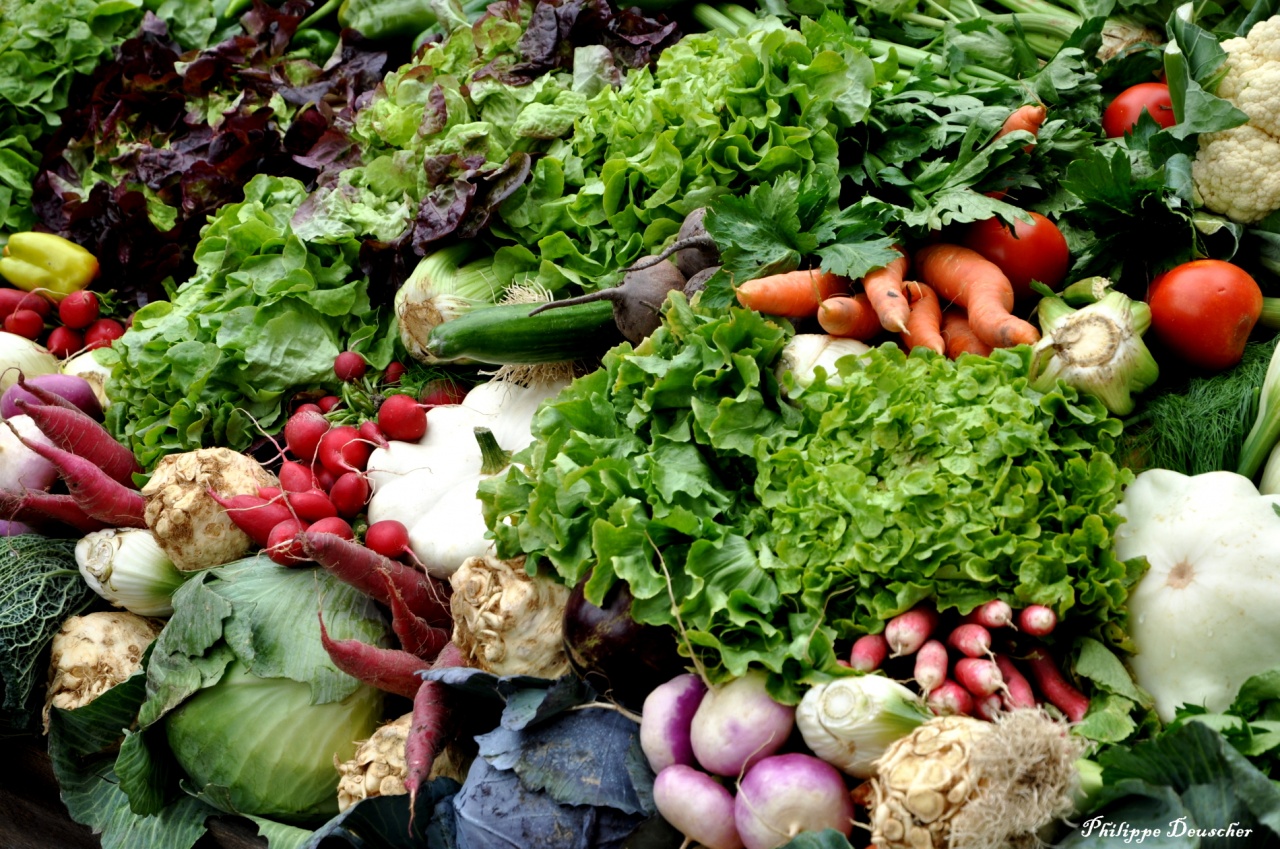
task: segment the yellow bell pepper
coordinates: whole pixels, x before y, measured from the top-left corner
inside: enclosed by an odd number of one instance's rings
[[[11,235],[0,259],[0,275],[14,286],[25,291],[40,291],[55,300],[60,300],[68,294],[87,288],[99,274],[99,263],[94,255],[81,246],[53,233],[24,232]]]

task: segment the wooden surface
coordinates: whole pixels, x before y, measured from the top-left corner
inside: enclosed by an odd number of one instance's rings
[[[0,739],[0,846],[4,849],[100,849],[100,842],[90,829],[71,820],[62,804],[48,757],[37,741],[29,738]],[[195,845],[195,849],[264,849],[267,841],[257,836],[255,827],[248,820],[232,817],[213,817],[208,822],[209,832]]]

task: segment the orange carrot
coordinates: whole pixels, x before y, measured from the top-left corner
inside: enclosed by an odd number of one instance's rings
[[[851,338],[866,342],[874,338],[881,330],[881,322],[866,294],[859,293],[854,295],[840,294],[824,299],[820,305],[817,316],[819,324],[825,332],[832,336],[844,338]]]
[[[973,250],[953,244],[937,243],[925,247],[916,252],[915,261],[923,282],[932,287],[938,296],[965,308],[973,332],[985,343],[993,347],[1010,347],[1022,344],[1032,344],[1039,340],[1039,333],[1033,325],[1011,314],[1014,303],[1012,285],[998,267]]]
[[[905,329],[901,334],[903,342],[911,349],[918,347],[927,347],[940,354],[946,354],[945,342],[940,332],[941,322],[941,308],[936,294],[929,286],[913,281],[904,284],[909,298],[910,310]]]
[[[767,276],[747,282],[735,290],[739,302],[742,306],[765,314],[790,318],[803,318],[815,316],[822,301],[831,296],[848,290],[849,282],[847,278],[815,269],[794,271]]]
[[[980,356],[987,356],[994,349],[982,341],[973,331],[964,310],[959,308],[953,308],[943,312],[941,320],[941,336],[945,340],[947,357],[955,360],[963,353],[970,353]]]
[[[1042,104],[1029,104],[1018,108],[1009,115],[994,138],[998,139],[1012,132],[1019,130],[1025,130],[1036,136],[1047,116],[1047,108]],[[1030,144],[1022,148],[1028,152],[1032,150],[1035,144]]]
[[[909,308],[903,286],[903,279],[908,269],[908,260],[904,253],[884,267],[872,271],[865,275],[862,282],[866,295],[878,316],[883,329],[901,333],[905,328],[909,312]]]

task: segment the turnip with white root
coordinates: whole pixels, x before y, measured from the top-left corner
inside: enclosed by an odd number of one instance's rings
[[[654,804],[664,819],[689,839],[709,849],[742,849],[743,842],[738,833],[735,820],[735,799],[728,789],[715,778],[688,765],[676,764],[667,767],[658,773],[653,786]]]
[[[803,753],[789,753],[764,758],[750,768],[740,783],[734,807],[734,819],[745,849],[775,849],[790,842],[801,832],[833,829],[847,836],[851,835],[853,823],[853,803],[841,773],[833,766],[818,758]]]
[[[763,672],[751,671],[728,683],[710,690],[704,697],[694,715],[690,735],[694,755],[700,765],[714,774],[735,777],[760,760],[779,751],[787,741],[795,723],[795,708],[775,701],[768,693],[766,687],[767,677]]]
[[[640,745],[652,769],[657,773],[674,764],[693,765],[695,761],[691,740],[692,719],[709,689],[698,675],[686,672],[655,688],[644,700],[640,730]]]

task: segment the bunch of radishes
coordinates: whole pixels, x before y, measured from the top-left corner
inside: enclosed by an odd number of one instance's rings
[[[644,702],[640,733],[641,747],[657,776],[653,788],[654,803],[663,817],[691,840],[710,849],[770,849],[786,844],[799,832],[835,829],[848,836],[852,831],[853,805],[843,775],[833,766],[809,753],[783,753],[795,726],[795,708],[775,701],[766,691],[766,675],[755,670],[722,686],[709,688],[698,675],[684,673],[654,689]]]
[[[0,288],[0,314],[4,331],[41,343],[57,358],[67,358],[81,351],[108,346],[125,333],[125,325],[113,319],[100,317],[101,302],[95,293],[85,290],[74,292],[56,303],[36,292],[28,292],[14,288]]]
[[[985,603],[954,624],[941,629],[942,619],[934,608],[919,606],[888,621],[883,633],[861,637],[854,643],[848,665],[865,673],[878,669],[890,658],[914,658],[912,677],[936,715],[961,714],[992,720],[1002,710],[1041,705],[1015,657],[1021,657],[1044,700],[1062,712],[1072,722],[1083,720],[1090,700],[1066,681],[1054,660],[1041,643],[1027,644],[1049,635],[1058,623],[1053,609],[1035,604],[1016,612],[1006,602],[997,599]]]

